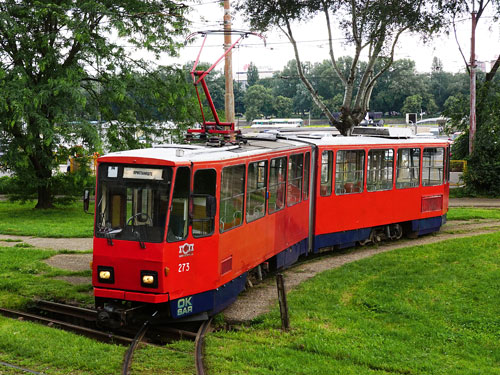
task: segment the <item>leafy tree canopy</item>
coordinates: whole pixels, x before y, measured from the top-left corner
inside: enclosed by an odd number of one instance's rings
[[[143,48],[157,55],[163,52],[173,55],[179,45],[176,38],[186,32],[185,6],[166,0],[125,0],[121,1],[73,0],[5,0],[0,3],[0,129],[10,148],[19,156],[6,165],[28,183],[35,184],[38,196],[37,208],[47,208],[52,206],[53,185],[52,172],[55,165],[54,153],[63,141],[81,137],[90,144],[97,135],[88,125],[74,126],[76,120],[85,110],[90,98],[99,98],[101,90],[112,93],[115,103],[126,97],[126,85],[123,80],[135,71],[144,68],[145,64],[131,58],[129,52],[137,48]]]

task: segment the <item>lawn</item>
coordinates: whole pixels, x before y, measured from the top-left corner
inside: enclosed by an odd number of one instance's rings
[[[206,355],[209,374],[382,374],[386,373],[419,374],[500,374],[500,232],[463,239],[451,240],[429,245],[410,247],[382,254],[319,274],[288,294],[292,330],[286,333],[281,332],[278,308],[254,320],[249,326],[236,331],[216,331],[207,336]],[[27,367],[48,374],[102,374],[119,373],[122,359],[126,348],[97,342],[69,333],[25,322],[20,322],[0,317],[0,361]],[[74,300],[87,304],[91,299],[88,285],[78,287],[52,278],[56,275],[73,273],[52,269],[41,261],[56,252],[43,250],[16,248],[0,248],[0,306],[21,307],[32,297]],[[142,348],[136,353],[132,374],[153,374],[162,373],[193,374],[194,370],[192,352],[195,345],[189,341],[180,341],[162,348]],[[17,373],[0,366],[0,373]]]
[[[91,215],[84,213],[81,201],[70,205],[57,207],[53,209],[45,210],[34,209],[35,203],[30,201],[25,204],[0,201],[0,234],[19,235],[23,235],[41,237],[92,237],[93,231],[93,214]],[[91,205],[89,212],[93,212],[93,205]]]
[[[0,247],[0,306],[6,308],[21,308],[35,298],[40,298],[61,301],[75,301],[85,305],[93,305],[92,289],[90,283],[83,285],[73,285],[55,278],[62,276],[91,276],[91,270],[75,272],[53,268],[42,261],[59,253],[55,251],[16,247]],[[67,251],[63,253],[72,253]]]
[[[77,335],[28,322],[20,322],[0,316],[0,361],[28,368],[48,374],[101,374],[120,373],[122,359],[127,348],[114,345],[100,343]],[[0,307],[6,308],[23,309],[35,298],[48,299],[62,302],[67,301],[76,302],[84,306],[92,306],[94,301],[90,284],[74,285],[54,278],[60,276],[91,276],[91,271],[73,272],[52,268],[42,261],[60,252],[46,250],[5,247],[0,247]],[[194,343],[189,341],[180,341],[162,348],[141,348],[134,357],[133,373],[150,374],[170,370],[175,373],[182,374],[194,373],[194,364],[193,359]],[[14,374],[19,372],[0,365],[0,374]]]
[[[452,240],[425,246],[416,246],[382,254],[319,274],[288,294],[288,299],[292,331],[284,333],[278,329],[281,325],[277,306],[272,312],[257,319],[250,326],[235,332],[215,332],[209,336],[207,349],[210,374],[379,374],[388,373],[411,374],[500,374],[500,257],[500,232],[466,239]]]
[[[500,220],[500,209],[479,208],[461,207],[453,207],[455,208],[450,208],[446,218],[449,220],[463,220],[486,219],[493,219]]]

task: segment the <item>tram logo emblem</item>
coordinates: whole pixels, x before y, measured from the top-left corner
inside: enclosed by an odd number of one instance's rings
[[[179,257],[183,257],[192,256],[194,253],[194,244],[190,244],[186,243],[184,244],[179,246]]]

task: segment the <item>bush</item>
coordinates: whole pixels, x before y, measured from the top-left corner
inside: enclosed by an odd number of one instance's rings
[[[12,177],[6,176],[2,176],[4,177],[0,177],[0,194],[9,194],[14,191],[15,191],[12,186]]]

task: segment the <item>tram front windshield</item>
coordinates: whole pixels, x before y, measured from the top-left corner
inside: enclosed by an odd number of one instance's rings
[[[124,165],[106,163],[99,166],[96,202],[96,224],[95,233],[96,237],[121,240],[158,243],[163,241],[168,205],[169,192],[171,184],[172,172],[171,167]]]

